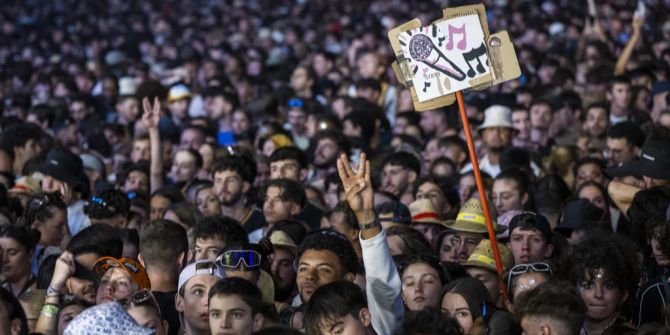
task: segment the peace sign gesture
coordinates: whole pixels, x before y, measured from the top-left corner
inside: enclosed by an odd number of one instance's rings
[[[337,162],[338,173],[343,185],[346,197],[350,207],[358,217],[368,211],[374,211],[374,195],[370,175],[370,163],[366,158],[365,152],[360,155],[360,162],[357,173],[353,173],[349,160],[345,154],[341,155]]]
[[[160,118],[161,106],[160,101],[157,96],[154,100],[153,107],[151,105],[149,101],[148,97],[144,97],[142,102],[144,111],[142,117],[142,121],[144,126],[148,129],[157,129],[159,124]]]

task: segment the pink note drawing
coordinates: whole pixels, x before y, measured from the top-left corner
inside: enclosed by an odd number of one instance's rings
[[[448,25],[448,30],[449,40],[446,45],[446,50],[452,50],[454,42],[454,35],[461,35],[462,39],[457,43],[457,48],[460,50],[465,50],[467,46],[466,44],[467,42],[466,34],[465,23],[463,23],[460,28],[455,27],[451,25]]]

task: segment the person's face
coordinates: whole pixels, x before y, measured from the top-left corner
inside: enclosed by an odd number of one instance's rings
[[[456,232],[449,237],[446,237],[444,242],[442,243],[448,242],[451,246],[456,255],[456,261],[460,264],[464,264],[477,246],[483,238],[481,234],[461,232]]]
[[[43,192],[59,192],[63,197],[63,201],[67,204],[71,203],[73,199],[73,196],[70,191],[71,191],[69,186],[66,182],[56,179],[49,175],[45,175],[41,182],[41,188]]]
[[[532,272],[527,272],[516,277],[512,286],[512,292],[511,292],[513,299],[517,299],[521,293],[529,290],[549,280],[546,275],[540,273]]]
[[[172,178],[175,182],[190,181],[194,179],[198,171],[196,164],[196,159],[189,152],[185,151],[178,151],[175,156],[171,169]]]
[[[419,262],[409,265],[402,274],[402,297],[407,307],[410,311],[420,311],[427,307],[437,307],[440,303],[440,293],[442,285],[439,274],[435,269],[424,263]]]
[[[191,102],[187,99],[181,99],[170,102],[168,105],[168,107],[172,116],[177,118],[178,119],[183,120],[188,118],[188,112],[189,102]]]
[[[459,194],[461,206],[470,199],[473,193],[476,189],[476,181],[472,173],[464,176],[459,179]]]
[[[305,113],[302,109],[297,108],[293,108],[288,111],[287,116],[287,121],[291,126],[292,130],[297,133],[301,133],[305,131],[306,125],[307,117]]]
[[[602,136],[606,132],[609,122],[607,111],[603,108],[595,107],[588,110],[586,116],[584,127],[588,134],[595,137]]]
[[[429,243],[431,245],[433,245],[435,239],[442,229],[440,225],[436,224],[426,223],[414,223],[411,227],[416,230],[422,233]]]
[[[626,108],[629,106],[631,99],[630,85],[625,83],[617,83],[613,85],[613,86],[609,94],[611,101],[613,105],[619,108]]]
[[[70,114],[72,118],[79,122],[80,121],[82,120],[88,115],[89,111],[84,103],[79,101],[76,101],[70,104]]]
[[[371,322],[370,321],[369,311],[366,309],[362,309],[359,313],[359,317],[357,318],[350,314],[348,314],[342,318],[338,318],[321,323],[319,327],[321,335],[333,335],[337,334],[346,335],[359,335],[368,333],[367,329]]]
[[[294,71],[290,79],[290,85],[292,89],[296,92],[302,91],[311,87],[313,80],[309,78],[306,69],[302,67],[297,67]]]
[[[319,250],[309,249],[304,251],[299,260],[298,265],[296,281],[299,293],[304,303],[307,302],[315,291],[321,286],[338,280],[342,280],[346,275],[342,266],[337,255],[330,251],[326,250]]]
[[[211,288],[220,278],[212,275],[204,274],[190,278],[183,287],[183,295],[179,294],[176,295],[175,307],[177,311],[183,313],[184,322],[183,328],[190,327],[194,332],[203,333],[209,333],[208,293]]]
[[[585,273],[585,279],[578,284],[578,288],[581,296],[587,308],[587,316],[590,320],[599,321],[603,321],[609,318],[615,313],[620,310],[621,306],[628,296],[625,292],[618,288],[613,281],[606,276],[598,276],[600,269],[597,269],[594,277],[591,277],[591,274]]]
[[[195,246],[194,253],[196,261],[202,260],[206,260],[215,261],[220,252],[226,247],[223,238],[216,236],[210,238],[197,238],[195,242]]]
[[[135,163],[144,160],[150,160],[150,141],[147,139],[143,139],[139,140],[134,140],[131,155],[131,161]]]
[[[420,126],[423,130],[425,134],[432,134],[436,131],[437,122],[436,118],[432,111],[427,111],[420,114],[421,116],[419,124]]]
[[[30,261],[33,253],[28,250],[15,239],[6,237],[2,237],[0,240],[0,246],[4,252],[2,271],[2,273],[9,282],[13,283],[26,278],[30,273]]]
[[[225,170],[214,173],[214,182],[213,191],[221,205],[226,206],[231,206],[240,200],[248,188],[248,183],[245,183],[237,172],[229,170]]]
[[[250,121],[247,116],[243,112],[239,111],[237,111],[233,113],[232,118],[231,127],[234,134],[241,134],[249,130],[250,128]]]
[[[368,53],[359,58],[357,62],[358,72],[362,78],[377,78],[380,73],[380,67],[379,60],[376,54],[372,53]]]
[[[351,120],[348,119],[343,122],[343,134],[348,137],[350,138],[354,138],[361,137],[362,135],[362,128],[354,124]]]
[[[458,263],[458,257],[455,249],[452,245],[450,240],[451,234],[446,234],[442,239],[439,246],[439,257],[441,262],[447,262]]]
[[[533,105],[530,107],[530,121],[532,128],[545,130],[549,128],[552,120],[552,111],[550,106],[543,103]]]
[[[406,247],[404,242],[401,237],[400,237],[396,235],[390,235],[392,236],[387,236],[387,240],[389,247],[390,252],[392,256],[403,255]]]
[[[221,213],[220,203],[218,199],[214,193],[213,187],[206,187],[198,191],[196,195],[196,205],[198,209],[203,216],[208,216],[217,215]]]
[[[527,110],[517,110],[513,111],[512,116],[512,121],[514,126],[518,131],[518,132],[516,137],[523,140],[527,140],[529,138],[531,125],[529,113]]]
[[[148,192],[149,188],[149,179],[147,175],[139,171],[131,171],[126,179],[124,184],[123,189],[126,192],[137,190]]]
[[[519,192],[517,182],[509,179],[496,179],[493,184],[492,193],[492,200],[499,216],[513,210],[523,210],[528,196]]]
[[[283,199],[283,189],[273,186],[272,186],[267,189],[263,206],[263,212],[268,223],[275,223],[281,220],[286,220],[297,214],[299,210],[298,205],[290,201]]]
[[[485,146],[492,151],[500,152],[511,143],[512,137],[512,129],[503,127],[493,127],[491,128],[486,128],[482,130],[482,139]]]
[[[657,237],[652,237],[650,240],[650,244],[652,248],[653,255],[659,265],[660,266],[665,267],[669,267],[670,265],[670,255],[665,254],[661,246],[661,241],[660,243]]]
[[[65,329],[73,319],[83,311],[84,307],[80,305],[72,305],[63,308],[60,312],[59,315],[58,323],[57,327],[58,335],[62,335],[64,333]]]
[[[525,229],[517,228],[511,232],[510,237],[509,247],[515,259],[515,264],[531,263],[543,261],[545,258],[550,257],[554,247],[546,242],[541,232],[534,228]]]
[[[137,99],[131,98],[127,98],[122,101],[118,106],[118,111],[125,119],[129,121],[133,121],[137,120],[139,113],[139,108]]]
[[[337,143],[329,138],[325,138],[318,141],[316,147],[314,151],[314,165],[320,168],[327,168],[333,166],[336,161],[339,150]]]
[[[607,137],[606,142],[607,150],[607,154],[608,164],[611,166],[616,166],[626,161],[632,160],[635,156],[635,147],[629,143],[625,138],[613,138]]]
[[[275,246],[274,253],[269,256],[269,259],[271,263],[271,274],[277,289],[282,290],[290,289],[293,287],[296,277],[296,272],[293,265],[294,257],[292,253],[288,249]]]
[[[64,237],[69,234],[69,231],[67,223],[67,215],[64,209],[53,207],[51,211],[52,216],[43,222],[37,222],[32,226],[40,232],[40,244],[47,246],[59,246]]]
[[[281,179],[279,178],[289,179],[300,182],[301,180],[301,172],[298,164],[295,160],[290,159],[275,161],[270,163],[270,179]]]
[[[249,335],[261,328],[263,319],[262,314],[253,314],[250,306],[242,300],[240,296],[235,294],[229,295],[217,295],[212,297],[209,302],[209,324],[212,334],[241,335]]]
[[[101,304],[126,298],[132,295],[138,290],[138,286],[131,277],[125,270],[117,268],[111,268],[104,274],[100,280],[97,292],[96,299],[97,304]]]
[[[460,294],[452,293],[446,293],[442,299],[441,307],[442,311],[446,313],[450,316],[456,319],[463,330],[463,334],[467,334],[471,328],[474,322],[470,309],[466,301]]]
[[[91,304],[95,304],[96,300],[97,290],[95,286],[95,283],[89,280],[82,279],[71,277],[66,281],[66,285],[70,293],[75,295],[79,298]]]
[[[415,177],[415,173],[399,165],[388,164],[384,166],[382,173],[382,190],[390,193],[398,197],[403,195],[408,189],[410,182],[410,178],[413,180]]]
[[[469,276],[478,280],[486,287],[489,293],[492,302],[497,302],[501,294],[500,280],[496,274],[488,270],[482,268],[476,267],[467,267],[466,272]]]
[[[167,335],[167,332],[162,322],[161,317],[156,309],[148,306],[138,306],[127,309],[128,314],[142,327],[149,328],[155,330],[155,335]]]
[[[597,188],[593,186],[587,186],[581,189],[578,195],[579,198],[588,200],[590,203],[604,211],[608,211],[606,199],[604,194]]]
[[[604,184],[604,176],[601,168],[597,164],[593,164],[589,163],[590,164],[583,164],[577,168],[576,187],[587,181],[593,181],[598,183],[602,185]]]
[[[151,198],[150,203],[150,221],[161,219],[163,218],[170,205],[170,200],[165,197],[156,195]]]
[[[193,149],[197,151],[201,145],[205,143],[205,138],[203,134],[198,131],[194,129],[188,129],[183,131],[181,135],[180,142],[180,149],[184,149],[189,148]]]
[[[393,135],[395,136],[399,135],[404,134],[405,128],[409,125],[409,121],[408,119],[404,117],[399,117],[401,118],[397,118],[395,123],[393,126]]]

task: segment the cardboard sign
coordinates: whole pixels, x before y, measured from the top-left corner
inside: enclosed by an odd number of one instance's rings
[[[400,83],[411,88],[414,105],[417,111],[432,109],[453,103],[455,99],[453,93],[470,89],[483,89],[520,76],[520,70],[514,49],[507,33],[503,32],[489,36],[484,5],[479,4],[454,8],[446,8],[443,12],[444,17],[424,27],[418,19],[407,22],[391,30],[388,35],[398,61],[392,65]]]

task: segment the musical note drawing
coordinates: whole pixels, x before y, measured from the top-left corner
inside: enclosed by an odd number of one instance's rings
[[[446,38],[447,37],[442,37],[438,38],[438,43],[439,41],[438,47],[441,47],[442,45],[442,44]]]
[[[448,25],[448,30],[449,40],[446,45],[446,50],[452,50],[454,42],[454,35],[461,35],[462,39],[457,43],[457,48],[460,50],[465,50],[467,46],[467,39],[466,34],[465,23],[459,28],[455,27],[451,25]]]
[[[427,88],[431,86],[432,85],[428,82],[424,82],[424,86],[423,91],[425,93],[427,92]]]
[[[463,54],[464,59],[469,68],[467,75],[471,78],[475,76],[476,74],[470,63],[472,61],[476,59],[478,63],[476,67],[478,73],[481,74],[486,72],[486,70],[482,64],[480,57],[486,54],[486,47],[483,42],[479,47],[472,50]]]
[[[411,37],[409,48],[410,54],[412,58],[425,64],[429,67],[434,69],[456,80],[461,81],[465,79],[465,73],[452,61],[445,56],[433,43],[427,35],[418,34]]]

